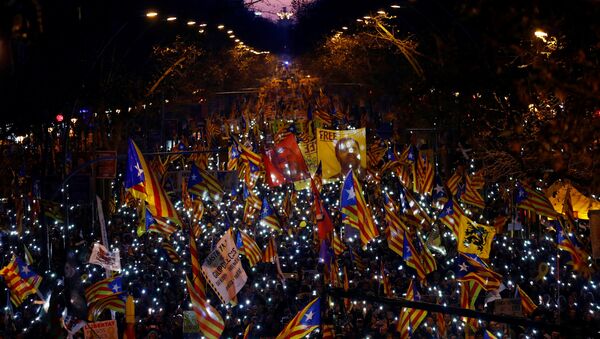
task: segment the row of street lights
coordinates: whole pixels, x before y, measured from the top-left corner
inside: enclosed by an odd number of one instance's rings
[[[245,43],[238,38],[231,29],[225,31],[225,25],[219,24],[216,29],[226,32],[228,37],[236,43],[238,48],[241,48],[254,54],[269,54],[269,51],[258,51],[252,48],[245,45]],[[198,32],[202,34],[205,32],[205,28],[209,25],[206,23],[201,23],[197,24],[197,22],[193,20],[188,20],[186,24],[191,27],[198,25],[199,29]],[[146,12],[145,17],[155,20],[159,17],[159,13],[157,11],[151,10]],[[164,19],[168,22],[173,22],[178,20],[178,18],[174,16],[169,16]]]

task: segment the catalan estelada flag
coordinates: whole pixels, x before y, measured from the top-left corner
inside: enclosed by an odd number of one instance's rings
[[[462,174],[457,171],[455,171],[453,175],[448,179],[447,183],[446,183],[449,189],[451,194],[456,197],[460,197],[459,186],[464,185],[464,180]]]
[[[515,201],[518,208],[529,210],[541,216],[544,216],[552,218],[556,218],[558,214],[555,210],[553,206],[545,195],[541,192],[539,192],[527,186],[517,182],[516,187],[516,194]]]
[[[568,252],[570,259],[567,263],[571,265],[574,271],[578,272],[583,277],[587,279],[591,278],[592,269],[592,265],[589,261],[590,255],[585,251],[584,251],[575,235],[564,228],[559,221],[552,221],[556,224],[557,236],[557,247],[561,250]]]
[[[468,176],[466,180],[465,193],[461,196],[461,200],[466,203],[481,209],[485,209],[485,203],[480,191],[483,187],[485,182],[483,174],[481,171],[469,176]]]
[[[115,276],[103,279],[91,285],[85,289],[85,295],[88,305],[99,300],[113,295],[118,293],[123,292],[122,284],[122,280],[121,276]]]
[[[299,339],[304,337],[320,326],[320,298],[316,298],[300,311],[297,314],[284,328],[276,338],[277,339]]]
[[[340,256],[347,248],[347,247],[336,233],[334,232],[332,235],[332,247],[336,256]]]
[[[249,165],[253,166],[257,169],[260,169],[262,165],[262,157],[258,154],[254,152],[251,148],[240,143],[233,137],[231,138],[233,142],[240,154],[240,160],[247,162]]]
[[[168,237],[177,230],[176,224],[171,219],[162,217],[156,217],[152,215],[149,209],[146,209],[145,219],[146,230],[148,231],[157,232],[162,234]]]
[[[408,229],[406,225],[402,222],[398,215],[396,206],[390,196],[385,192],[384,197],[385,219],[388,225],[386,229],[386,235],[388,246],[394,252],[401,256],[403,255],[404,234]]]
[[[463,210],[455,199],[449,199],[444,206],[438,217],[439,220],[451,230],[455,237],[459,237],[460,220],[461,216],[465,215]]]
[[[396,330],[400,333],[400,338],[407,339],[411,337],[413,333],[427,316],[427,311],[419,309],[406,308],[402,308],[402,311],[400,315]],[[420,295],[415,284],[411,279],[405,299],[411,301],[420,301]]]
[[[459,253],[459,254],[455,263],[455,272],[457,281],[465,283],[472,281],[478,283],[486,291],[498,289],[500,287],[502,276],[492,270],[476,256]]]
[[[9,264],[4,267],[0,270],[0,276],[3,277],[6,284],[10,291],[10,298],[15,306],[19,306],[28,296],[37,292],[43,278],[37,274],[22,260],[19,257],[13,256]]]
[[[172,263],[177,264],[182,260],[177,252],[169,242],[166,239],[162,241],[161,246],[169,258]]]
[[[237,246],[240,252],[245,255],[248,260],[251,267],[254,266],[261,261],[262,257],[262,253],[259,246],[253,238],[241,229],[238,233]]]
[[[101,313],[105,310],[109,310],[121,313],[125,313],[126,301],[126,293],[120,292],[95,301],[89,304],[88,309],[88,320],[93,321],[97,320]]]
[[[266,197],[263,197],[261,209],[260,214],[260,223],[265,226],[269,227],[272,230],[276,232],[281,232],[281,225],[278,217],[273,209],[269,203]]]
[[[403,252],[403,258],[407,265],[415,270],[420,280],[425,282],[426,276],[437,269],[437,265],[435,259],[426,247],[422,243],[421,239],[417,236],[416,241],[413,243],[409,236],[405,231],[404,235]]]
[[[461,283],[460,290],[460,304],[461,308],[475,310],[475,303],[483,287],[477,282],[471,281]],[[476,330],[477,324],[477,320],[473,318],[462,317],[461,320],[464,322],[474,330]]]
[[[528,316],[535,311],[538,306],[534,303],[530,297],[517,285],[516,287],[515,294],[515,299],[520,299],[523,313],[526,316]]]
[[[426,157],[419,154],[416,167],[416,178],[415,178],[417,190],[418,193],[423,194],[430,195],[432,192],[434,180],[434,165],[428,161]]]
[[[210,339],[216,339],[220,338],[225,326],[223,319],[217,310],[208,303],[206,299],[202,297],[200,293],[186,276],[186,281],[188,290],[192,304],[192,307],[195,314],[198,325],[204,336]]]
[[[341,195],[341,202],[342,222],[347,225],[359,231],[360,238],[362,246],[365,247],[368,242],[376,238],[379,234],[372,217],[371,212],[364,200],[362,190],[358,181],[351,170],[349,171],[344,180]]]
[[[229,156],[227,164],[227,170],[229,171],[233,171],[238,169],[238,164],[240,156],[240,152],[238,149],[236,144],[234,142],[229,148],[228,156]]]
[[[128,161],[125,180],[125,188],[136,198],[146,201],[148,209],[153,216],[167,218],[174,221],[178,225],[182,224],[171,201],[160,183],[151,171],[142,154],[131,138],[129,142]]]
[[[277,248],[274,237],[271,237],[263,254],[262,261],[266,263],[275,263],[277,255]]]
[[[192,163],[191,168],[190,175],[188,180],[187,187],[189,193],[203,198],[204,199],[209,199],[216,202],[220,202],[224,194],[223,189],[217,179],[207,171],[196,166],[196,164]]]

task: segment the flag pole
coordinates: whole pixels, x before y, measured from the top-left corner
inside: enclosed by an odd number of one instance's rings
[[[104,212],[103,214],[102,202],[101,198],[97,195],[96,194],[97,209],[100,227],[101,229],[101,235],[102,243],[110,252],[110,249],[108,241],[107,231],[105,225]],[[107,279],[111,276],[109,268],[105,268],[105,275]],[[111,310],[111,316],[112,320],[115,320],[115,311]]]

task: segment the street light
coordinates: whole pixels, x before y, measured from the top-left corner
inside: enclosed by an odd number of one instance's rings
[[[194,21],[188,21],[187,24],[188,26],[192,26],[195,25],[196,22]]]
[[[167,21],[173,21],[177,20],[177,18],[173,16],[169,17],[168,16]]]
[[[158,13],[154,11],[150,11],[146,13],[146,17],[150,18],[154,18],[158,16]]]

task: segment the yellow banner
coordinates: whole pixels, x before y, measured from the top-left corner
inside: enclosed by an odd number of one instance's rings
[[[475,222],[463,215],[461,215],[459,223],[458,252],[475,254],[481,258],[485,259],[489,258],[492,242],[496,232],[495,227],[482,225]]]
[[[361,178],[366,174],[367,163],[366,148],[366,129],[364,128],[353,130],[329,130],[317,128],[317,151],[318,159],[322,164],[323,178],[332,181],[342,179],[350,169],[355,169]]]

